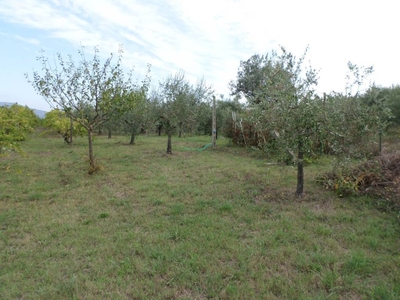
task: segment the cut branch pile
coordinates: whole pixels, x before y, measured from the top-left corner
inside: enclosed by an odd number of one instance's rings
[[[379,199],[387,206],[394,209],[400,209],[400,152],[394,153],[387,153],[352,168],[344,166],[338,167],[331,171],[318,176],[315,179],[327,189],[337,192],[340,196],[351,195],[367,195]]]

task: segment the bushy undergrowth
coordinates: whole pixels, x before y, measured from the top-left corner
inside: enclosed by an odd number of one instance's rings
[[[352,195],[369,195],[382,201],[378,202],[386,208],[400,209],[400,152],[393,153],[386,153],[373,159],[364,162],[355,166],[351,167],[348,162],[342,162],[337,164],[331,171],[318,175],[316,180],[327,189],[334,191],[341,196]]]

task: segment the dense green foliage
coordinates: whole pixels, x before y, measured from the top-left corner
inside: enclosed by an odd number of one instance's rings
[[[61,135],[66,143],[70,143],[72,135],[76,135],[83,136],[86,132],[85,128],[81,124],[75,120],[75,121],[68,117],[66,112],[58,109],[54,109],[47,113],[46,113],[45,117],[43,121],[43,125],[48,128],[54,130]]]
[[[362,100],[365,105],[372,106],[378,104],[382,102],[384,103],[386,107],[390,109],[393,117],[390,122],[395,126],[400,125],[400,87],[398,84],[397,86],[385,87],[380,87],[374,86],[367,90],[366,93],[362,96]]]
[[[248,102],[252,104],[257,104],[262,100],[263,96],[261,91],[264,89],[265,79],[268,72],[268,68],[270,67],[269,55],[264,56],[256,54],[250,58],[246,61],[241,61],[238,71],[236,80],[229,83],[230,88],[232,95],[244,95]]]
[[[375,99],[375,95],[349,96],[337,93],[333,93],[327,96],[323,104],[324,114],[324,118],[328,125],[329,131],[321,132],[321,138],[331,154],[344,154],[348,156],[361,158],[367,156],[378,154],[379,148],[377,144],[379,139],[378,135],[386,130],[392,115],[391,110],[386,105],[386,103]],[[368,99],[371,105],[366,105],[362,99]]]
[[[388,121],[391,116],[390,109],[372,93],[363,97],[369,99],[370,106],[363,104],[361,89],[367,76],[372,73],[372,68],[360,67],[349,62],[348,67],[346,93],[337,93],[333,92],[329,95],[321,97],[315,93],[318,76],[317,72],[310,67],[303,67],[307,51],[298,59],[282,47],[280,54],[274,52],[265,56],[254,56],[247,61],[241,62],[236,81],[231,81],[231,90],[234,95],[244,95],[249,108],[245,115],[246,121],[257,135],[259,140],[258,147],[269,153],[275,154],[280,160],[297,162],[298,176],[296,195],[301,196],[303,191],[303,159],[314,155],[315,151],[320,147],[320,154],[324,149],[333,154],[360,155],[369,154],[370,149],[364,146],[387,127]],[[240,118],[239,128],[244,132],[242,118]]]
[[[35,126],[38,124],[39,120],[32,110],[25,106],[21,106],[17,104],[10,106],[0,106],[0,155],[10,150],[18,150],[19,146],[18,142],[26,140],[28,133],[32,132]]]
[[[379,95],[390,109],[394,117],[392,120],[396,125],[400,125],[400,85],[395,86],[383,88],[380,88],[380,92]]]

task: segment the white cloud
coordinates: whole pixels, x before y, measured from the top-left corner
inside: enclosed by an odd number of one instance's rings
[[[40,41],[34,38],[25,38],[18,35],[15,35],[15,38],[24,42],[35,45],[39,45],[40,43]]]
[[[397,56],[400,51],[400,46],[396,39],[398,24],[396,1],[384,0],[378,2],[369,0],[331,1],[306,0],[302,1],[216,0],[191,1],[183,0],[138,0],[134,1],[114,0],[22,0],[16,1],[0,0],[0,18],[5,22],[42,31],[48,38],[65,41],[77,49],[82,44],[88,49],[98,44],[101,54],[107,55],[111,52],[116,52],[119,44],[124,44],[124,61],[127,67],[135,66],[136,70],[144,75],[149,62],[152,66],[152,73],[155,83],[171,73],[183,69],[189,77],[194,79],[204,76],[208,83],[212,83],[218,93],[228,93],[227,85],[230,80],[235,79],[240,60],[245,60],[255,53],[264,54],[281,45],[300,56],[309,44],[310,48],[308,57],[314,68],[321,69],[320,91],[343,89],[347,60],[363,65],[375,65],[377,82],[386,85],[398,82],[397,71],[400,67]],[[27,37],[23,33],[14,35],[19,39],[38,45],[38,37]],[[42,38],[40,46],[47,47]],[[54,49],[62,53],[64,49]]]

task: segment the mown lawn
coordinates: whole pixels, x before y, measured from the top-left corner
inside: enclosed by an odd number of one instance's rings
[[[300,202],[294,198],[296,171],[293,167],[267,164],[268,160],[257,152],[229,147],[226,140],[218,141],[218,149],[193,150],[209,143],[210,137],[173,138],[173,155],[165,155],[166,137],[139,137],[135,146],[129,146],[127,137],[96,137],[94,144],[95,154],[103,170],[94,176],[87,175],[87,141],[78,137],[72,146],[65,145],[61,139],[38,136],[22,143],[26,156],[14,154],[0,159],[0,299],[375,299],[400,299],[400,226],[397,214],[377,210],[372,201],[366,198],[338,198],[313,183],[314,175],[331,167],[327,159],[316,161],[305,168],[305,196]]]

